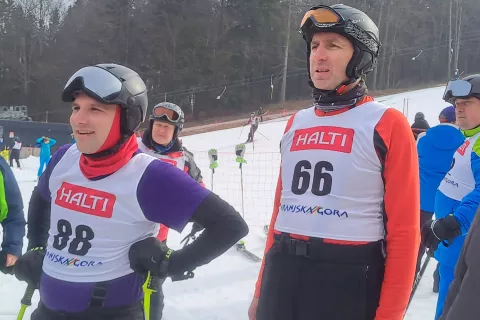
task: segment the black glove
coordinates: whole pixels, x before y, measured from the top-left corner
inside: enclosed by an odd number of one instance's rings
[[[146,275],[149,270],[152,276],[162,277],[166,277],[168,269],[170,256],[173,251],[168,248],[164,243],[153,237],[151,237],[137,242],[132,245],[129,251],[129,255],[130,267],[137,272]]]
[[[461,230],[460,225],[456,218],[452,215],[448,215],[447,217],[441,219],[435,220],[429,220],[422,226],[421,235],[423,245],[429,249],[430,253],[434,253],[437,248],[439,243],[442,242],[447,248],[450,244],[450,240],[455,238],[461,234]]]
[[[36,289],[39,289],[40,280],[43,270],[42,270],[45,253],[45,249],[43,247],[39,247],[28,251],[18,259],[14,267],[15,276],[18,280],[27,282],[28,285]]]
[[[13,275],[14,273],[14,266],[7,267],[6,265],[6,261],[7,253],[3,251],[0,251],[0,272],[7,274]]]

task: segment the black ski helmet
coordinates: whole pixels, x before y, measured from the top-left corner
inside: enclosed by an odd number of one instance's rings
[[[307,62],[308,82],[311,87],[315,88],[310,75],[310,64],[311,42],[315,33],[322,32],[332,32],[337,33],[347,38],[352,43],[354,50],[353,55],[347,67],[346,74],[349,79],[344,85],[350,84],[369,73],[375,68],[379,54],[379,50],[381,46],[378,28],[368,15],[358,9],[342,4],[330,5],[332,6],[320,5],[312,7],[305,15],[301,23],[301,33],[307,45]]]
[[[475,97],[480,99],[480,74],[475,74],[467,76],[462,79],[454,79],[448,82],[444,94],[443,99],[447,102],[454,104],[456,98],[466,98]]]
[[[105,104],[117,104],[121,106],[121,114],[120,127],[122,138],[120,145],[134,133],[145,119],[148,105],[147,89],[145,84],[137,72],[127,67],[121,65],[110,63],[105,64],[98,64],[94,66],[87,66],[77,71],[67,82],[62,94],[62,100],[65,102],[74,102],[74,93],[79,90],[83,91],[89,96]],[[114,78],[119,81],[117,83]]]
[[[161,102],[154,106],[151,114],[149,118],[150,124],[150,132],[152,129],[153,123],[155,120],[169,123],[175,126],[174,136],[172,140],[174,140],[178,137],[178,133],[182,130],[185,122],[185,118],[184,113],[181,108],[177,105],[173,103],[167,102]],[[173,111],[177,115],[177,119],[171,119],[165,114],[159,114],[161,115],[156,114],[156,110],[160,109],[161,108]]]

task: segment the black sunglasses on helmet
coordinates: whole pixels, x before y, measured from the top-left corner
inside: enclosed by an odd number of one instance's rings
[[[450,80],[447,85],[442,99],[448,102],[451,102],[457,98],[467,98],[473,95],[472,89],[473,87],[471,83],[467,81],[459,79],[455,79],[457,80]]]
[[[69,103],[75,99],[74,94],[76,91],[81,90],[93,98],[105,104],[116,104],[125,105],[125,103],[129,101],[128,97],[146,91],[145,85],[139,77],[135,80],[129,83],[129,88],[123,85],[123,82],[114,75],[106,70],[102,68],[94,66],[88,66],[79,70],[73,75],[69,79],[66,84],[62,94],[62,100]]]

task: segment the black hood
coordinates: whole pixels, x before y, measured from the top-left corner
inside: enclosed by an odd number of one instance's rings
[[[414,129],[425,129],[425,130],[430,128],[430,126],[426,120],[424,119],[418,119],[418,117],[412,125],[411,128]]]

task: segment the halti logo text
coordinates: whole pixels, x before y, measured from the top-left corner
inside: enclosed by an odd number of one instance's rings
[[[93,267],[95,266],[102,265],[102,262],[96,261],[92,261],[82,260],[75,258],[67,258],[58,254],[53,253],[47,251],[46,256],[45,254],[46,259],[50,260],[51,262],[59,264],[66,267],[73,267],[77,268],[86,267]]]
[[[300,213],[307,215],[317,214],[321,215],[342,217],[348,218],[348,212],[344,211],[333,209],[324,208],[320,206],[314,206],[292,205],[282,204],[281,206],[281,210],[285,212]]]
[[[61,186],[57,191],[55,202],[57,205],[68,209],[83,213],[106,218],[111,218],[113,213],[113,209],[116,199],[115,195],[97,190],[83,187],[65,182],[63,182]]]
[[[319,126],[310,128],[296,130],[293,139],[292,145],[290,151],[313,150],[329,150],[346,153],[351,153],[353,143],[354,133],[354,129],[329,126]]]
[[[457,149],[458,153],[462,155],[463,157],[464,155],[466,150],[470,143],[470,142],[471,141],[467,140]]]

